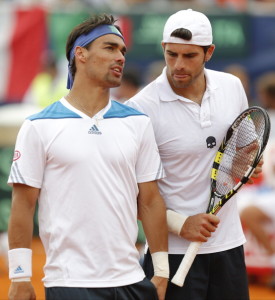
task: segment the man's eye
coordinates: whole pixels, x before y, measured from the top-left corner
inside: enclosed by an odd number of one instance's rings
[[[168,53],[168,55],[172,57],[176,57],[177,55],[174,53]]]

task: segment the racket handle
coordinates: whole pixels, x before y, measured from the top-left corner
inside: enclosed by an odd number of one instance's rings
[[[178,286],[182,287],[184,284],[185,279],[193,262],[202,243],[200,242],[192,242],[189,246],[185,255],[182,260],[176,273],[172,279],[171,282]]]

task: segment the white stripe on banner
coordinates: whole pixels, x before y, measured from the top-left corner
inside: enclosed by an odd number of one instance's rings
[[[0,102],[4,102],[6,95],[6,90],[8,83],[10,68],[10,43],[14,30],[16,20],[15,19],[15,6],[8,3],[1,3],[0,18],[0,61],[1,70],[0,81]]]

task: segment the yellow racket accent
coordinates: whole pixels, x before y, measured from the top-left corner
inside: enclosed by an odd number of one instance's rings
[[[214,207],[210,212],[210,214],[217,214],[217,212],[221,209],[222,205],[222,200],[220,200]]]
[[[216,181],[217,175],[218,170],[214,168],[212,168],[211,173],[211,177],[214,181],[215,179]]]
[[[221,160],[223,156],[223,153],[219,151],[218,151],[215,157],[215,160],[214,161],[219,164],[220,164]]]
[[[227,199],[231,197],[231,195],[235,192],[232,190],[224,197]]]

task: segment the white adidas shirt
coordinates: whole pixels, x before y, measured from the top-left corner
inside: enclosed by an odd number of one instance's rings
[[[8,182],[25,184],[41,189],[39,200],[39,226],[40,234],[47,256],[44,281],[46,287],[58,286],[79,287],[111,287],[131,284],[142,280],[145,275],[139,263],[139,254],[135,246],[138,231],[137,220],[137,207],[138,183],[150,181],[163,177],[163,171],[154,137],[151,123],[148,117],[125,105],[113,101],[93,119],[73,108],[64,98],[25,121],[19,133],[15,147],[16,153]]]
[[[205,69],[207,87],[201,105],[174,93],[168,82],[165,67],[161,75],[154,81],[148,85],[126,103],[148,115],[151,119],[153,126],[166,177],[159,181],[159,188],[168,208],[187,216],[198,214],[206,211],[208,205],[210,190],[210,172],[215,154],[228,128],[234,120],[247,106],[247,99],[243,88],[238,78],[229,74]],[[221,221],[217,230],[208,241],[200,248],[199,253],[210,253],[222,251],[236,247],[244,243],[245,239],[240,222],[236,201],[236,196],[224,206],[218,215]],[[184,254],[190,242],[169,233],[169,254]]]

